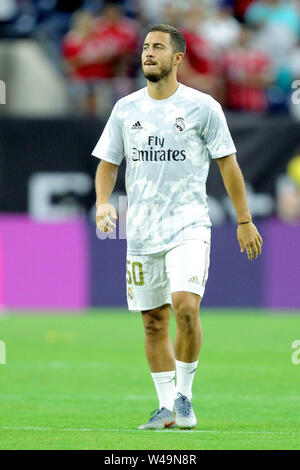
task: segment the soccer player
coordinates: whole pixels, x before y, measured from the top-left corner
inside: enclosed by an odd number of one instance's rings
[[[191,404],[193,379],[197,368],[202,336],[199,309],[208,275],[210,247],[210,222],[207,203],[206,182],[211,159],[216,159],[227,191],[233,203],[237,218],[237,236],[242,253],[246,250],[249,261],[261,254],[262,239],[251,219],[247,201],[244,180],[235,155],[236,150],[220,105],[210,96],[177,82],[177,70],[185,55],[185,39],[179,31],[168,25],[159,25],[151,28],[146,36],[141,57],[143,72],[147,80],[146,87],[119,100],[114,107],[104,130],[93,152],[101,161],[97,169],[95,181],[96,193],[96,222],[99,230],[109,233],[115,228],[116,209],[108,202],[115,185],[120,162],[126,157],[126,187],[128,198],[127,225],[127,296],[129,310],[141,312],[145,333],[145,351],[158,397],[159,407],[146,424],[141,425],[138,429],[161,429],[170,427],[193,428],[198,423]],[[169,334],[169,323],[172,305],[177,326],[174,349]]]

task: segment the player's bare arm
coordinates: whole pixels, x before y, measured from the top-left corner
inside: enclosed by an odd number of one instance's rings
[[[249,261],[261,254],[262,238],[256,227],[252,222],[250,213],[247,202],[246,190],[243,175],[236,159],[236,154],[231,155],[217,159],[217,160],[226,190],[231,199],[235,209],[238,223],[237,236],[242,253],[246,250]]]
[[[117,219],[116,211],[113,205],[109,203],[109,199],[115,186],[116,181],[118,172],[118,165],[113,164],[109,162],[102,160],[98,166],[96,173],[95,181],[96,199],[96,205],[97,209],[96,214],[96,222],[97,226],[100,231],[109,233],[113,231],[116,226],[114,222],[109,218]]]

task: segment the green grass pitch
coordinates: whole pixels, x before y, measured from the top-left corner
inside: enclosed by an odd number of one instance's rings
[[[199,365],[194,382],[193,397],[198,424],[194,431],[171,430],[155,431],[139,431],[136,426],[147,421],[151,411],[157,407],[157,400],[145,357],[142,323],[140,316],[117,310],[104,309],[80,315],[10,315],[0,318],[0,339],[6,343],[6,365],[0,365],[0,449],[104,449],[108,450],[127,449],[166,450],[223,449],[300,449],[300,366],[292,363],[292,342],[300,338],[300,315],[258,311],[241,311],[203,310],[201,316],[204,336]],[[171,330],[174,335],[175,326],[172,320]]]

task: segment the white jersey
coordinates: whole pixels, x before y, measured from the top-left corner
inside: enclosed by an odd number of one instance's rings
[[[119,100],[114,107],[104,130],[93,152],[94,156],[117,165],[126,157],[126,188],[128,199],[127,224],[127,249],[129,253],[142,254],[156,253],[176,245],[182,241],[210,237],[210,222],[207,203],[206,184],[211,159],[223,157],[236,152],[221,106],[210,96],[180,83],[175,93],[165,100],[154,100],[149,95],[146,87]]]

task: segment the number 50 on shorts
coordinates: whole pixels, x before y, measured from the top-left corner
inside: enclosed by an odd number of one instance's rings
[[[142,263],[138,262],[132,262],[132,264],[130,260],[127,260],[127,284],[129,285],[133,283],[134,285],[139,286],[145,285],[144,284],[144,280],[143,267]]]

